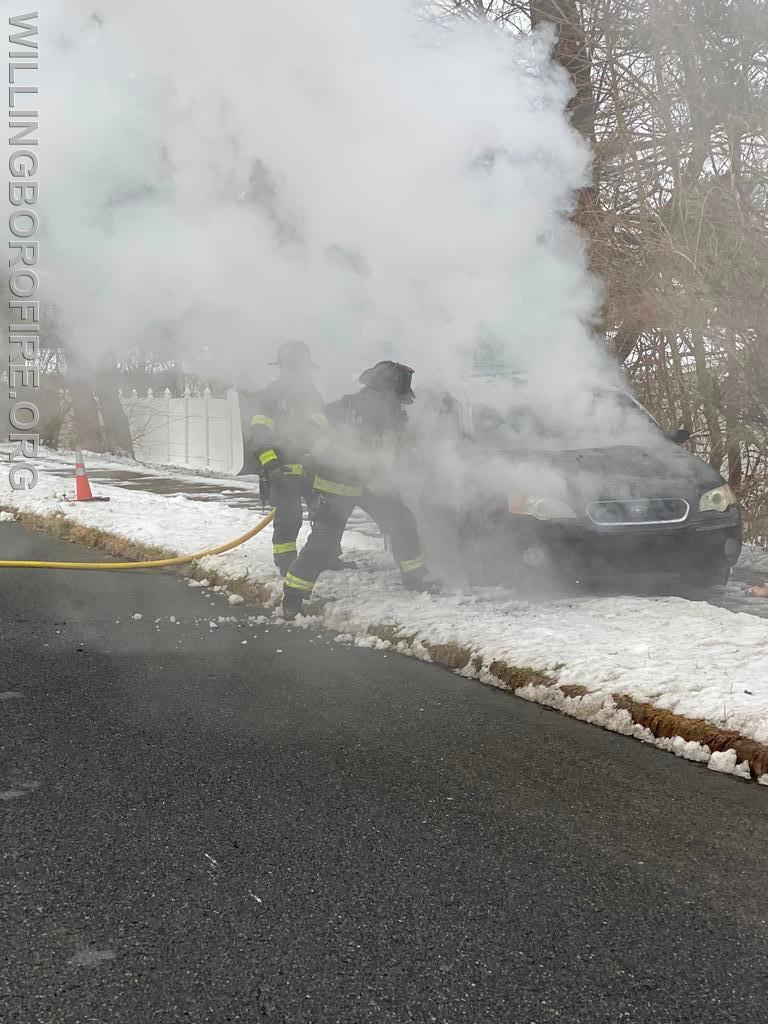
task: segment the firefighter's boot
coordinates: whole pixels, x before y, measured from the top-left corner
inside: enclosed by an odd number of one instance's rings
[[[284,618],[288,621],[293,621],[302,612],[304,597],[301,591],[286,587],[285,586],[282,603],[282,609]]]
[[[353,561],[344,559],[340,553],[338,553],[325,568],[329,571],[338,571],[353,570],[357,568],[357,563]]]
[[[417,570],[408,572],[403,572],[402,579],[404,589],[412,591],[432,594],[436,594],[440,593],[442,588],[439,583],[430,577],[426,568],[422,568]]]

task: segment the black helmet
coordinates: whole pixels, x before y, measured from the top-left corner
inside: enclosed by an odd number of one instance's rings
[[[394,393],[402,403],[409,404],[413,402],[415,397],[411,384],[414,370],[406,365],[388,360],[379,362],[363,372],[359,379],[360,383],[370,388]]]
[[[271,365],[276,365],[283,369],[294,371],[310,368],[316,368],[316,364],[312,360],[310,348],[303,340],[293,340],[284,343],[278,348],[276,359]]]

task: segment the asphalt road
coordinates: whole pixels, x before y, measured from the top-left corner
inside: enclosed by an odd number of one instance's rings
[[[768,791],[712,773],[412,660],[341,647],[328,635],[248,622],[248,614],[169,575],[3,572],[0,581],[3,680],[0,689],[0,854],[0,1018],[4,1024],[224,1024],[228,1022],[517,1022],[524,1023],[761,1021],[768,1015],[767,875]],[[4,557],[96,557],[9,524],[0,524]],[[238,620],[211,629],[209,619],[233,614]]]

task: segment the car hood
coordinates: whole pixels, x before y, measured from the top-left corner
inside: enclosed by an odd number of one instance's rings
[[[621,446],[568,450],[527,449],[498,453],[510,461],[536,470],[551,471],[561,480],[567,490],[586,500],[645,496],[688,497],[722,485],[723,481],[719,474],[707,464],[676,445],[670,443],[653,447]]]

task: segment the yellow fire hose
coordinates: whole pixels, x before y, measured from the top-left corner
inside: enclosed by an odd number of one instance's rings
[[[243,544],[263,530],[274,519],[274,510],[257,523],[255,527],[239,537],[223,545],[192,554],[162,559],[133,562],[61,562],[0,560],[0,568],[46,569],[97,570],[113,571],[120,570],[152,569],[188,563],[229,551]]]

